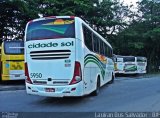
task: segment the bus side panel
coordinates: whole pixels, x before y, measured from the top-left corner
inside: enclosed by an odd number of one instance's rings
[[[85,95],[90,93],[94,90],[91,87],[90,78],[91,80],[91,70],[90,65],[86,65],[85,67],[85,55],[90,53],[90,51],[87,52],[87,50],[88,50],[86,46],[85,47],[84,38],[82,24],[81,20],[78,19],[80,18],[76,18],[76,33],[77,31],[76,36],[76,60],[80,62],[81,64],[82,75],[83,87],[83,96],[85,93]]]
[[[90,80],[94,78],[93,76],[92,75],[93,69],[92,71],[93,67],[92,69],[92,62],[91,64],[89,59],[88,58],[88,54],[89,56],[90,52],[85,45],[84,54],[85,54],[84,59],[84,88],[85,94],[88,94],[92,92],[93,91],[91,87],[92,87],[92,83],[90,82],[94,82]],[[92,76],[93,78],[91,78]]]
[[[93,63],[89,66],[91,66],[90,70],[91,69],[90,77],[91,89],[93,92],[96,88],[98,75],[99,77],[100,75],[100,80],[101,84],[101,86],[104,81],[104,79],[102,79],[101,71],[100,70],[98,66],[94,63]]]
[[[86,46],[84,52],[85,52],[84,71],[84,80],[86,84],[85,90],[86,88],[86,94],[88,94],[94,91],[95,89],[96,91],[97,80],[99,76],[100,79],[100,84],[101,86],[105,84],[111,80],[112,78],[112,74],[114,70],[114,65],[112,60],[107,58],[107,57],[91,52]]]
[[[106,84],[107,82],[111,81],[112,77],[112,74],[114,74],[114,64],[111,58],[104,57],[106,58],[105,70],[104,68],[105,73],[103,79],[102,83],[103,81],[102,85]]]
[[[105,61],[107,59],[106,57],[89,50],[85,44],[84,37],[83,32],[84,34],[83,30],[79,32],[82,32],[82,36],[81,36],[83,41],[83,45],[82,46],[84,50],[84,70],[83,68],[84,72],[84,80],[83,78],[84,82],[84,92],[85,94],[89,94],[95,90],[96,90],[98,75],[100,78],[101,86],[103,85],[111,79],[110,75],[109,74],[113,71],[114,67],[112,69],[112,71],[110,71],[106,70],[106,68],[108,69],[109,67]],[[113,65],[113,63],[111,64]]]
[[[82,89],[83,91],[82,94],[83,97],[85,89],[83,88],[85,88],[84,75],[84,49],[83,36],[81,24],[81,20],[79,18],[75,18],[75,25],[76,39],[76,44],[75,48],[76,54],[75,52],[76,60],[76,61],[80,62],[81,66],[82,80],[82,84],[83,82],[82,86],[83,84]]]

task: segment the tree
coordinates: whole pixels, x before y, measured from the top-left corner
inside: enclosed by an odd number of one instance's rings
[[[33,5],[29,5],[29,0],[28,3],[24,1],[18,0],[2,0],[4,1],[0,1],[0,6],[1,10],[0,15],[0,37],[1,41],[7,39],[23,39],[24,35],[24,32],[27,21],[28,21],[33,18],[34,18],[39,15],[38,14],[33,12],[31,8],[29,7]]]
[[[136,15],[137,18],[132,20],[132,21],[127,28],[120,32],[118,34],[119,41],[116,42],[118,47],[121,49],[117,51],[117,52],[121,54],[127,54],[142,56],[146,56],[148,59],[148,70],[150,71],[157,70],[159,65],[160,65],[160,56],[158,55],[160,52],[160,43],[159,39],[160,35],[160,3],[148,0],[142,0],[142,1],[138,3],[138,12]],[[121,42],[121,46],[118,46],[120,44]]]
[[[0,16],[1,22],[0,20],[1,30],[1,35],[0,37],[6,38],[10,37],[15,38],[22,38],[24,34],[24,30],[26,24],[29,20],[40,17],[37,15],[41,14],[43,16],[62,16],[60,15],[76,16],[80,17],[84,20],[90,24],[90,26],[100,33],[103,37],[107,38],[108,37],[110,41],[112,36],[112,35],[116,33],[117,31],[117,27],[125,25],[122,19],[122,14],[124,16],[126,8],[120,4],[116,1],[108,0],[104,0],[100,3],[96,0],[66,0],[68,1],[60,0],[22,0],[24,1],[18,0],[7,0],[9,1],[4,1],[0,3],[0,5],[3,11],[1,12]]]

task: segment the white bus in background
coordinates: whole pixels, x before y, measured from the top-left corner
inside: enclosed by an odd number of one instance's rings
[[[115,73],[126,74],[132,74],[136,73],[137,70],[136,65],[135,57],[133,56],[124,56],[116,55],[114,61],[115,59]]]
[[[148,60],[144,57],[127,56],[116,55],[115,56],[114,58],[115,62],[115,73],[124,74],[137,74],[146,73],[147,61]]]
[[[140,57],[136,57],[137,69],[137,73],[146,73],[147,63],[147,58],[146,57],[142,57],[138,56]]]
[[[113,54],[111,45],[80,18],[71,16],[54,16],[52,17],[46,17],[33,20],[28,23],[26,27],[25,34],[25,63],[26,85],[26,90],[28,94],[38,95],[43,96],[60,97],[69,96],[81,96],[86,95],[92,93],[97,96],[100,87],[109,82],[112,83],[114,80],[114,63],[112,59],[112,54]]]

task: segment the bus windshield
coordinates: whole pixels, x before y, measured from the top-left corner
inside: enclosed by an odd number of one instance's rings
[[[4,44],[4,50],[5,54],[24,54],[24,42],[22,41],[5,41]]]
[[[51,39],[64,38],[75,38],[75,26],[74,19],[70,18],[63,18],[59,19],[51,19],[41,20],[29,23],[27,30],[26,39],[26,41],[35,40]]]
[[[137,57],[137,62],[146,62],[147,61],[145,57]]]
[[[135,62],[135,57],[124,57],[123,60],[125,62]]]

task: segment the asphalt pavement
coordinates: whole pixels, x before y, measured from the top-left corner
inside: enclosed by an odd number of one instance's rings
[[[93,115],[95,118],[95,112],[160,112],[160,85],[159,87],[160,79],[160,75],[155,75],[157,76],[149,76],[145,77],[141,76],[132,77],[134,76],[128,77],[129,76],[122,77],[118,77],[116,78],[114,83],[112,84],[107,85],[103,86],[100,90],[100,94],[97,96],[91,96],[91,95],[83,97],[77,98],[49,98],[40,96],[28,95],[26,94],[25,87],[24,85],[21,85],[21,89],[9,90],[1,90],[0,93],[0,111],[3,112],[55,112],[59,113],[60,112],[70,112],[77,113],[81,112],[85,113],[94,112],[94,114],[87,114],[89,115]],[[60,113],[60,116],[67,116],[65,115]]]

